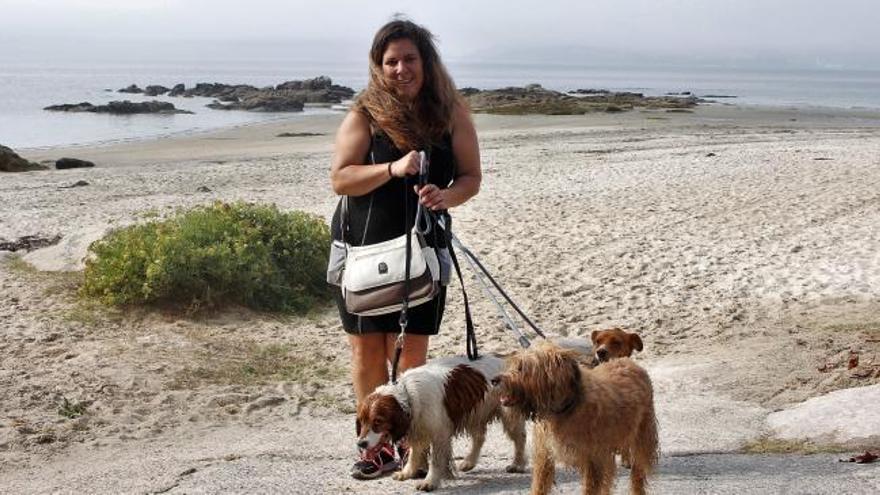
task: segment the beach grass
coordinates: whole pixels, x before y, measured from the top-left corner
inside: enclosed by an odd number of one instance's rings
[[[85,414],[87,407],[85,403],[80,401],[72,402],[66,397],[63,397],[62,403],[59,406],[58,411],[59,415],[69,419],[74,419]]]
[[[261,344],[249,341],[235,341],[227,339],[212,339],[209,350],[195,354],[192,358],[194,362],[176,374],[169,385],[173,389],[193,389],[206,384],[231,385],[257,385],[278,382],[294,383],[303,385],[333,382],[342,379],[347,372],[343,366],[335,361],[334,356],[311,349],[299,349],[289,344]]]
[[[816,443],[805,440],[790,440],[767,437],[763,437],[746,443],[740,450],[742,453],[753,454],[805,454],[840,453],[849,451],[851,448],[832,443]]]
[[[44,296],[62,296],[67,295],[73,297],[82,283],[82,272],[78,271],[43,271],[39,270],[29,263],[16,253],[3,261],[8,269],[12,272],[42,286]]]

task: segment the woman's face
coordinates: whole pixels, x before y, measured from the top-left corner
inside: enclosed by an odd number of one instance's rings
[[[409,99],[415,98],[421,89],[424,81],[423,62],[419,51],[415,44],[409,39],[399,39],[388,43],[382,58],[382,68],[384,76],[389,85],[396,89],[399,95]]]

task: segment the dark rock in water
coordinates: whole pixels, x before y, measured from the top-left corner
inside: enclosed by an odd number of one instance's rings
[[[61,169],[84,168],[90,168],[95,166],[94,162],[73,158],[61,158],[55,162],[55,168],[61,170]]]
[[[276,92],[293,92],[295,96],[302,97],[306,103],[313,103],[336,104],[340,103],[344,100],[351,99],[356,93],[350,88],[338,85],[334,85],[329,77],[324,76],[320,76],[316,78],[299,81],[288,81],[278,85],[274,88]]]
[[[666,95],[671,96],[691,96],[693,92],[689,91],[683,91],[681,92],[667,92]]]
[[[52,237],[48,237],[37,235],[27,235],[13,241],[7,241],[0,238],[0,251],[11,251],[13,252],[21,250],[30,251],[56,244],[61,240],[62,236],[60,235],[56,235]]]
[[[159,101],[133,102],[125,100],[123,101],[113,101],[106,105],[99,106],[95,107],[97,113],[126,114],[152,113],[167,114],[192,114],[193,112],[177,109],[172,103]]]
[[[90,185],[90,183],[84,180],[78,180],[78,181],[70,185],[66,186],[61,186],[58,188],[69,188],[82,187]]]
[[[258,93],[249,95],[236,102],[225,104],[216,101],[205,106],[209,108],[223,110],[240,110],[270,112],[285,112],[302,111],[304,107],[304,101],[294,96],[279,95],[271,94]]]
[[[44,170],[48,168],[35,162],[32,162],[21,157],[11,149],[0,144],[0,172],[20,172],[38,170]]]
[[[135,84],[131,84],[131,85],[125,88],[120,89],[117,91],[121,93],[140,94],[144,92],[144,91]]]
[[[178,83],[169,91],[168,96],[175,97],[179,96],[184,94],[186,90],[185,85],[182,83]]]
[[[153,97],[164,94],[169,92],[169,88],[159,85],[148,85],[144,90],[144,95]]]
[[[53,111],[78,112],[91,112],[94,107],[90,102],[82,102],[77,104],[65,104],[53,105],[45,107],[44,106],[44,110]]]
[[[206,186],[199,186],[196,190],[197,192],[204,193],[212,192],[211,189]]]
[[[276,135],[276,137],[303,137],[322,136],[326,134],[322,133],[302,132],[285,132]]]
[[[717,156],[716,153],[712,152],[710,152],[705,155],[707,157],[713,157]]]
[[[332,81],[329,77],[323,76],[319,76],[315,78],[299,81],[300,80],[287,81],[276,86],[275,89],[282,90],[321,90],[330,88],[332,85]]]
[[[44,108],[44,110],[52,111],[106,113],[117,115],[142,114],[148,113],[153,114],[193,114],[190,111],[177,109],[172,103],[153,100],[144,102],[132,102],[128,100],[122,101],[113,101],[105,105],[95,106],[88,102],[84,102],[76,104],[66,104],[49,106]]]
[[[249,85],[230,85],[218,83],[197,83],[196,86],[185,91],[184,96],[194,96],[216,98],[231,96],[239,97],[259,91],[256,87]]]
[[[569,94],[590,95],[604,95],[612,93],[608,90],[604,89],[578,89],[570,91],[569,90]]]

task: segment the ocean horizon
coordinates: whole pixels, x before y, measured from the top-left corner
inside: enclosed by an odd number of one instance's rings
[[[33,63],[14,61],[0,66],[0,144],[17,149],[41,149],[59,147],[96,145],[208,131],[265,122],[306,119],[311,116],[340,110],[310,107],[300,113],[268,113],[212,110],[204,106],[213,100],[208,98],[155,97],[118,93],[119,89],[135,83],[142,88],[153,83],[170,87],[181,82],[191,87],[200,82],[269,86],[292,80],[328,76],[336,83],[358,90],[363,88],[367,80],[366,64],[327,64],[279,59],[254,60],[211,60],[188,63],[179,62],[138,64],[109,61],[86,63]],[[452,61],[447,64],[458,87],[488,89],[536,83],[553,90],[597,89],[640,92],[650,96],[687,92],[700,97],[719,95],[729,97],[717,101],[733,104],[796,108],[880,109],[880,71],[793,69],[778,70],[672,66],[663,68],[581,66],[564,64],[512,63],[477,63]],[[125,99],[136,101],[156,100],[173,102],[177,108],[196,112],[192,115],[141,115],[121,116],[100,114],[51,112],[42,109],[48,105],[85,102],[96,104]]]

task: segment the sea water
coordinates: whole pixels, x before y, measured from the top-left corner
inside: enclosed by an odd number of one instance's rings
[[[214,110],[204,107],[213,100],[208,98],[156,97],[118,93],[119,89],[135,83],[142,88],[155,83],[168,87],[180,83],[190,87],[199,82],[216,82],[228,84],[249,84],[259,87],[274,85],[290,80],[328,75],[337,83],[360,90],[367,82],[367,64],[301,62],[263,57],[255,60],[209,60],[186,63],[156,62],[135,65],[129,62],[108,60],[86,63],[8,61],[0,65],[0,143],[16,150],[148,139],[184,133],[192,133],[269,121],[306,119],[315,114],[339,111],[327,108],[307,108],[303,113],[268,113]],[[496,88],[537,83],[554,90],[597,89],[640,92],[649,95],[689,92],[697,96],[715,95],[733,97],[718,100],[726,103],[794,107],[823,107],[880,109],[880,71],[828,70],[759,70],[695,67],[639,68],[530,63],[514,64],[449,61],[449,69],[459,87]],[[88,102],[96,105],[123,99],[141,101],[153,99],[172,102],[177,108],[196,112],[191,115],[117,115],[44,111],[44,107],[54,104]]]

